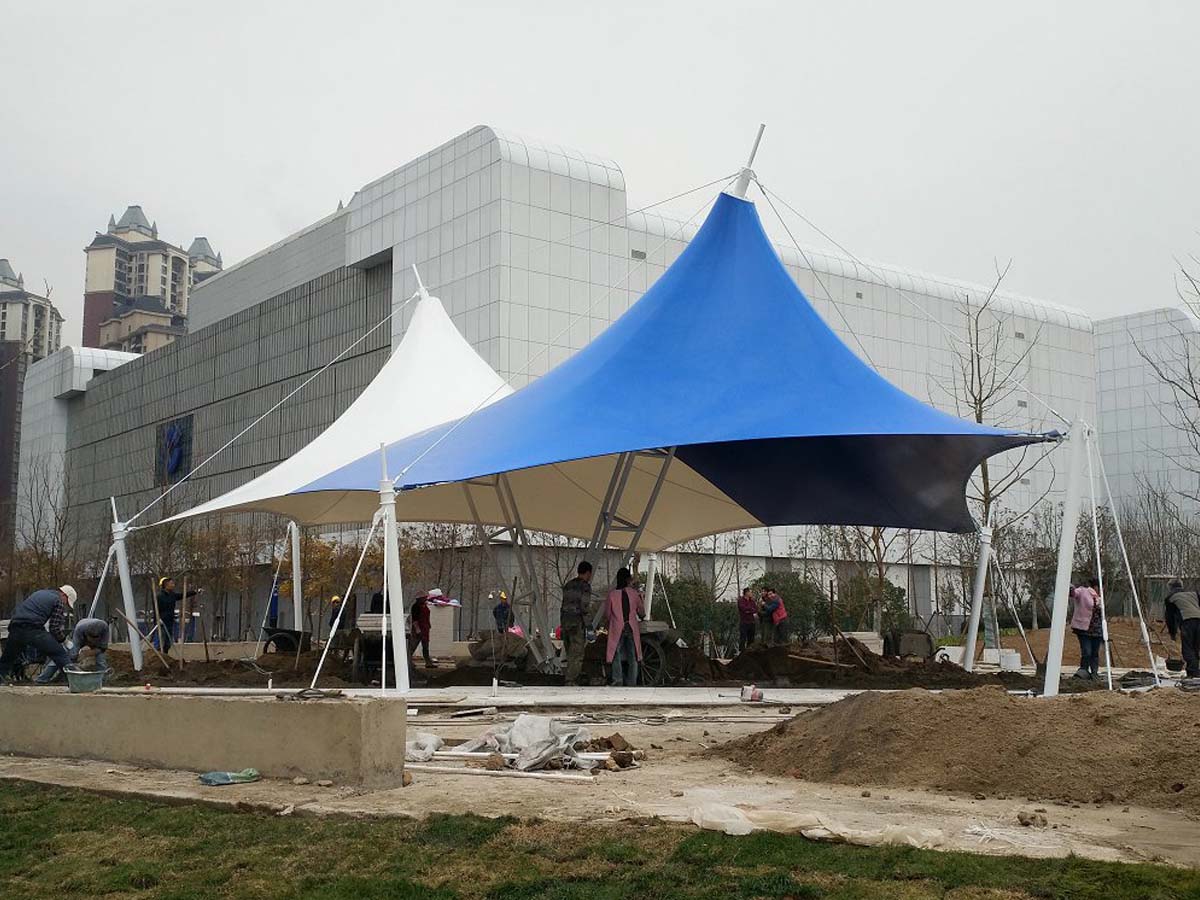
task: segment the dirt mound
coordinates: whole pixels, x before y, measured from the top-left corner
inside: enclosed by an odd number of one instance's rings
[[[863,693],[783,723],[766,732],[727,743],[713,752],[758,770],[815,781],[925,788],[943,791],[1079,802],[1104,801],[1180,809],[1200,814],[1200,776],[1195,769],[1194,748],[1200,733],[1200,697],[1168,688],[1135,694],[1094,692],[1051,700],[1013,696],[994,686],[937,694],[916,690],[892,693]]]
[[[130,653],[110,649],[107,657],[114,674],[108,683],[114,686],[128,686],[150,684],[157,686],[251,687],[266,688],[269,679],[274,687],[306,687],[310,684],[321,654],[313,652],[300,654],[299,658],[293,653],[266,653],[254,660],[187,661],[181,671],[177,660],[172,660],[171,670],[166,670],[156,655],[145,650],[143,655],[144,669],[139,673],[134,671]],[[347,681],[349,673],[332,656],[326,662],[320,680],[320,687],[332,688],[356,686]]]
[[[929,688],[970,688],[991,684],[1022,690],[1041,687],[1040,680],[1015,673],[972,674],[954,663],[920,659],[879,656],[855,639],[847,638],[836,645],[821,642],[795,643],[783,646],[752,645],[725,665],[714,681],[797,687],[886,688],[924,687]],[[1063,691],[1091,688],[1086,682],[1063,685]]]

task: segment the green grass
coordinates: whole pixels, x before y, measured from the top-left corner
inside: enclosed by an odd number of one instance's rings
[[[1109,900],[1200,897],[1200,872],[1156,866],[992,857],[896,848],[868,849],[809,842],[797,836],[759,834],[738,838],[653,821],[607,826],[437,815],[423,820],[282,817],[134,800],[122,800],[31,784],[1,783],[0,788],[0,898],[137,897],[176,900],[221,897],[321,898],[325,900],[586,900],[724,900],[731,897],[848,900],[852,898],[1103,898]]]

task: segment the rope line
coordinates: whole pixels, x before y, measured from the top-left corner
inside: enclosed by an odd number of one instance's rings
[[[158,504],[251,430],[276,411],[284,404],[363,342],[420,295],[415,293],[393,309],[388,314],[321,368],[315,372],[227,442],[165,491],[126,522],[127,527]]]
[[[824,291],[827,298],[858,345],[867,361],[873,368],[878,369],[867,349],[851,325],[819,273],[808,255],[800,246],[789,227],[775,206],[771,197],[764,186],[755,179],[755,183],[770,207],[785,230],[792,242],[793,246],[800,255],[818,283]]]
[[[894,290],[899,297],[936,325],[951,341],[969,346],[962,338],[950,331],[947,327],[920,304],[913,300],[903,288],[889,284],[884,274],[877,268],[864,261],[813,222],[778,194],[764,185],[756,178],[756,183],[770,202],[772,197],[778,201],[798,218],[848,256],[854,262],[873,274],[884,287]],[[1011,376],[1005,376],[1003,383],[1022,389],[1032,398],[1042,405],[1047,411],[1067,425],[1073,424],[1070,420],[1022,381]]]

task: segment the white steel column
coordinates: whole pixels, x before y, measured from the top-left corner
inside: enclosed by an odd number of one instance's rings
[[[125,613],[130,627],[136,630],[138,620],[126,547],[126,539],[128,535],[128,524],[120,521],[116,513],[115,498],[110,498],[114,519],[112,527],[113,548],[115,552],[116,565],[122,592]],[[135,671],[141,671],[143,667],[141,639],[137,634],[130,634],[129,639],[130,652]]]
[[[979,538],[979,552],[972,594],[972,603],[968,628],[964,645],[963,666],[967,671],[973,671],[976,642],[983,603],[983,597],[991,551],[991,544],[993,529],[989,522],[980,527]]]
[[[115,546],[110,546],[105,563],[100,574],[90,607],[89,606],[88,617],[94,617],[103,589],[108,574],[115,554]]]
[[[1113,690],[1113,682],[1110,643],[1105,602],[1105,588],[1102,564],[1095,489],[1095,480],[1092,461],[1092,436],[1089,428],[1086,452],[1093,535],[1096,563],[1096,577],[1098,581],[1099,600],[1101,615],[1102,635],[1105,657],[1106,677],[1108,690]]]
[[[404,600],[398,540],[395,501],[395,488],[387,473],[386,452],[381,444],[381,463],[380,500],[384,530],[384,562],[388,587],[385,597],[387,608],[384,615],[390,615],[390,626],[392,631],[393,663],[396,673],[396,682],[400,692],[405,695],[409,690],[408,656],[404,626]],[[383,672],[383,683],[386,683],[386,672]]]
[[[651,618],[653,600],[655,588],[655,582],[657,577],[658,559],[657,553],[651,552],[647,554],[647,579],[645,603],[646,620]]]
[[[291,537],[292,578],[293,628],[299,632],[303,632],[303,598],[302,583],[300,525],[294,521],[290,521],[288,526]]]
[[[1067,595],[1072,573],[1073,561],[1081,498],[1081,480],[1084,452],[1087,440],[1085,424],[1077,417],[1070,430],[1067,440],[1070,445],[1063,519],[1058,554],[1058,560],[1043,694],[1049,697],[1056,696],[1059,692],[1068,600]]]

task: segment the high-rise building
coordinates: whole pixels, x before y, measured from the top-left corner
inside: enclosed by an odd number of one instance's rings
[[[26,290],[23,276],[16,273],[7,259],[0,259],[0,548],[8,547],[12,539],[15,510],[15,495],[17,487],[23,388],[26,370],[30,364],[58,350],[60,346],[63,318],[48,298]]]
[[[142,353],[163,346],[185,331],[191,287],[222,269],[222,260],[205,237],[195,237],[188,251],[160,239],[156,222],[150,223],[139,205],[129,206],[119,221],[111,216],[105,233],[98,233],[85,249],[86,263],[83,334],[83,345]]]

